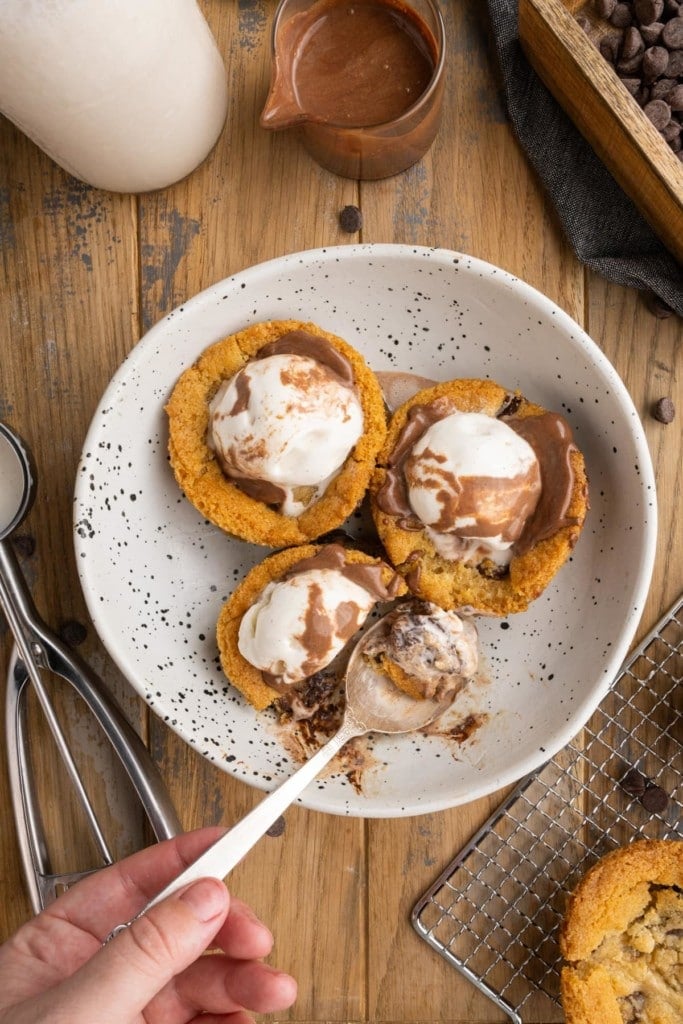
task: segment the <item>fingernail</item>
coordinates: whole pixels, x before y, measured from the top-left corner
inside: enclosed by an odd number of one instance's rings
[[[180,894],[179,899],[188,904],[191,910],[198,920],[202,922],[208,922],[220,915],[226,909],[227,899],[227,891],[222,883],[215,879],[208,879],[199,880]]]

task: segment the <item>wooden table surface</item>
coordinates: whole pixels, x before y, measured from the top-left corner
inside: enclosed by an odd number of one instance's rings
[[[89,627],[80,651],[116,694],[153,753],[186,828],[239,819],[262,795],[206,762],[145,708],[119,674],[90,626],[75,567],[71,523],[72,495],[79,454],[90,419],[111,376],[144,332],[183,300],[230,274],[284,253],[352,242],[398,242],[456,249],[499,265],[548,295],[588,332],[618,369],[642,418],[655,466],[660,509],[658,550],[651,588],[638,634],[642,636],[677,597],[682,581],[683,535],[678,522],[683,486],[683,442],[679,419],[666,427],[650,415],[654,400],[669,395],[683,413],[683,332],[679,318],[655,319],[637,292],[616,286],[584,270],[566,245],[555,216],[506,121],[483,6],[476,0],[442,3],[450,46],[443,128],[427,158],[391,180],[362,184],[320,170],[289,134],[267,134],[256,124],[268,82],[268,37],[274,0],[204,0],[204,9],[227,62],[231,101],[226,125],[215,151],[188,179],[164,191],[137,197],[100,192],[70,178],[7,121],[0,121],[0,249],[3,267],[0,312],[0,416],[22,434],[36,455],[39,497],[21,533],[35,540],[35,551],[22,545],[21,563],[43,617],[57,630],[74,621]],[[452,811],[399,820],[346,819],[290,808],[282,836],[265,838],[232,875],[231,887],[271,925],[277,938],[273,960],[300,980],[299,1000],[284,1019],[296,1021],[500,1021],[504,1016],[421,941],[410,927],[409,914],[414,902],[502,798],[498,794]],[[115,764],[83,714],[59,693],[54,698],[68,712],[71,736],[98,808],[111,827],[118,855],[146,842],[139,813]],[[51,780],[44,810],[56,868],[92,865],[94,855],[41,721],[35,715],[31,725],[40,776]],[[29,915],[17,852],[5,772],[0,775],[0,937],[5,937]],[[342,233],[337,216],[345,204],[357,204],[364,214],[361,236]],[[540,1016],[531,1008],[529,1020],[562,1020],[559,1011]],[[11,647],[2,622],[3,666]]]

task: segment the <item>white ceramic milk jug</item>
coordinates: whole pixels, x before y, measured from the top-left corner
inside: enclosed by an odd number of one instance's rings
[[[225,122],[228,95],[225,68],[213,36],[195,0],[0,0],[0,110],[67,171],[95,187],[122,192],[140,192],[160,188],[180,179],[194,169],[211,150]]]

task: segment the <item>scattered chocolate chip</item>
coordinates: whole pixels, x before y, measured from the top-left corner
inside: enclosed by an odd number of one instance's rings
[[[646,788],[647,782],[645,778],[639,770],[631,767],[620,781],[621,788],[629,795],[633,797],[641,797],[644,793]]]
[[[11,541],[13,546],[18,554],[25,558],[29,558],[35,553],[36,545],[35,538],[29,534],[17,534],[12,536]]]
[[[597,14],[601,17],[607,19],[612,15],[617,5],[617,0],[595,0],[595,9]]]
[[[75,620],[67,620],[61,624],[58,631],[60,638],[68,645],[72,647],[76,647],[82,644],[85,640],[87,636],[87,627],[81,623]]]
[[[360,231],[362,224],[362,214],[359,208],[354,205],[347,205],[342,210],[339,216],[339,222],[341,227],[345,232],[352,233]]]
[[[660,786],[652,784],[647,786],[641,798],[641,803],[646,810],[651,813],[660,813],[664,811],[668,805],[669,799],[667,794]]]
[[[591,24],[589,20],[585,17],[581,15],[576,16],[576,21],[579,26],[584,32],[588,33],[591,28]]]
[[[673,402],[669,397],[664,397],[657,400],[653,407],[652,415],[655,419],[664,424],[669,424],[675,419],[675,407]]]
[[[285,818],[281,815],[267,830],[265,834],[270,837],[279,837],[285,832]]]

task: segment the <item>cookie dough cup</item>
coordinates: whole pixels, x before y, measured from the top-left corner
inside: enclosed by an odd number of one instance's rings
[[[453,412],[478,413],[490,417],[519,421],[539,417],[551,417],[563,424],[558,416],[491,381],[464,379],[437,384],[416,394],[395,412],[370,485],[372,513],[378,533],[391,562],[404,577],[413,593],[446,609],[502,616],[524,610],[543,590],[568,558],[580,534],[588,508],[588,486],[583,456],[571,442],[567,449],[570,494],[550,536],[541,536],[525,549],[520,542],[511,549],[514,553],[507,567],[501,568],[486,556],[471,564],[440,554],[427,529],[409,507],[400,512],[388,511],[387,489],[402,471],[395,464],[395,449],[409,420],[420,415],[420,408],[436,404],[440,419]],[[541,487],[543,483],[543,469],[541,464]],[[526,528],[519,542],[524,541]]]
[[[258,711],[262,711],[275,701],[284,691],[270,684],[268,676],[244,657],[239,648],[239,632],[243,617],[258,601],[268,585],[283,580],[297,571],[297,565],[305,563],[324,552],[334,561],[343,565],[372,567],[377,589],[376,601],[390,600],[405,593],[407,588],[401,578],[383,560],[353,549],[333,545],[305,545],[284,550],[270,556],[253,568],[236,588],[223,606],[217,624],[217,639],[222,669],[230,681]],[[294,691],[297,684],[290,684],[285,691]]]
[[[308,542],[339,526],[356,507],[364,496],[377,454],[386,434],[386,417],[382,393],[377,379],[360,354],[344,340],[311,323],[292,320],[261,322],[223,339],[206,349],[194,365],[181,375],[166,406],[169,422],[169,448],[170,462],[178,484],[189,501],[210,521],[228,533],[247,541],[273,547],[282,547]],[[301,331],[325,342],[345,359],[352,369],[355,390],[362,408],[363,431],[341,468],[321,496],[297,516],[285,515],[276,508],[246,493],[223,471],[216,455],[207,441],[210,414],[209,406],[224,381],[229,380],[264,348],[294,331]]]
[[[683,981],[680,974],[683,955],[683,841],[643,840],[612,851],[599,861],[587,872],[571,896],[560,932],[560,949],[565,961],[561,974],[561,992],[566,1024],[676,1024],[683,1019]]]

